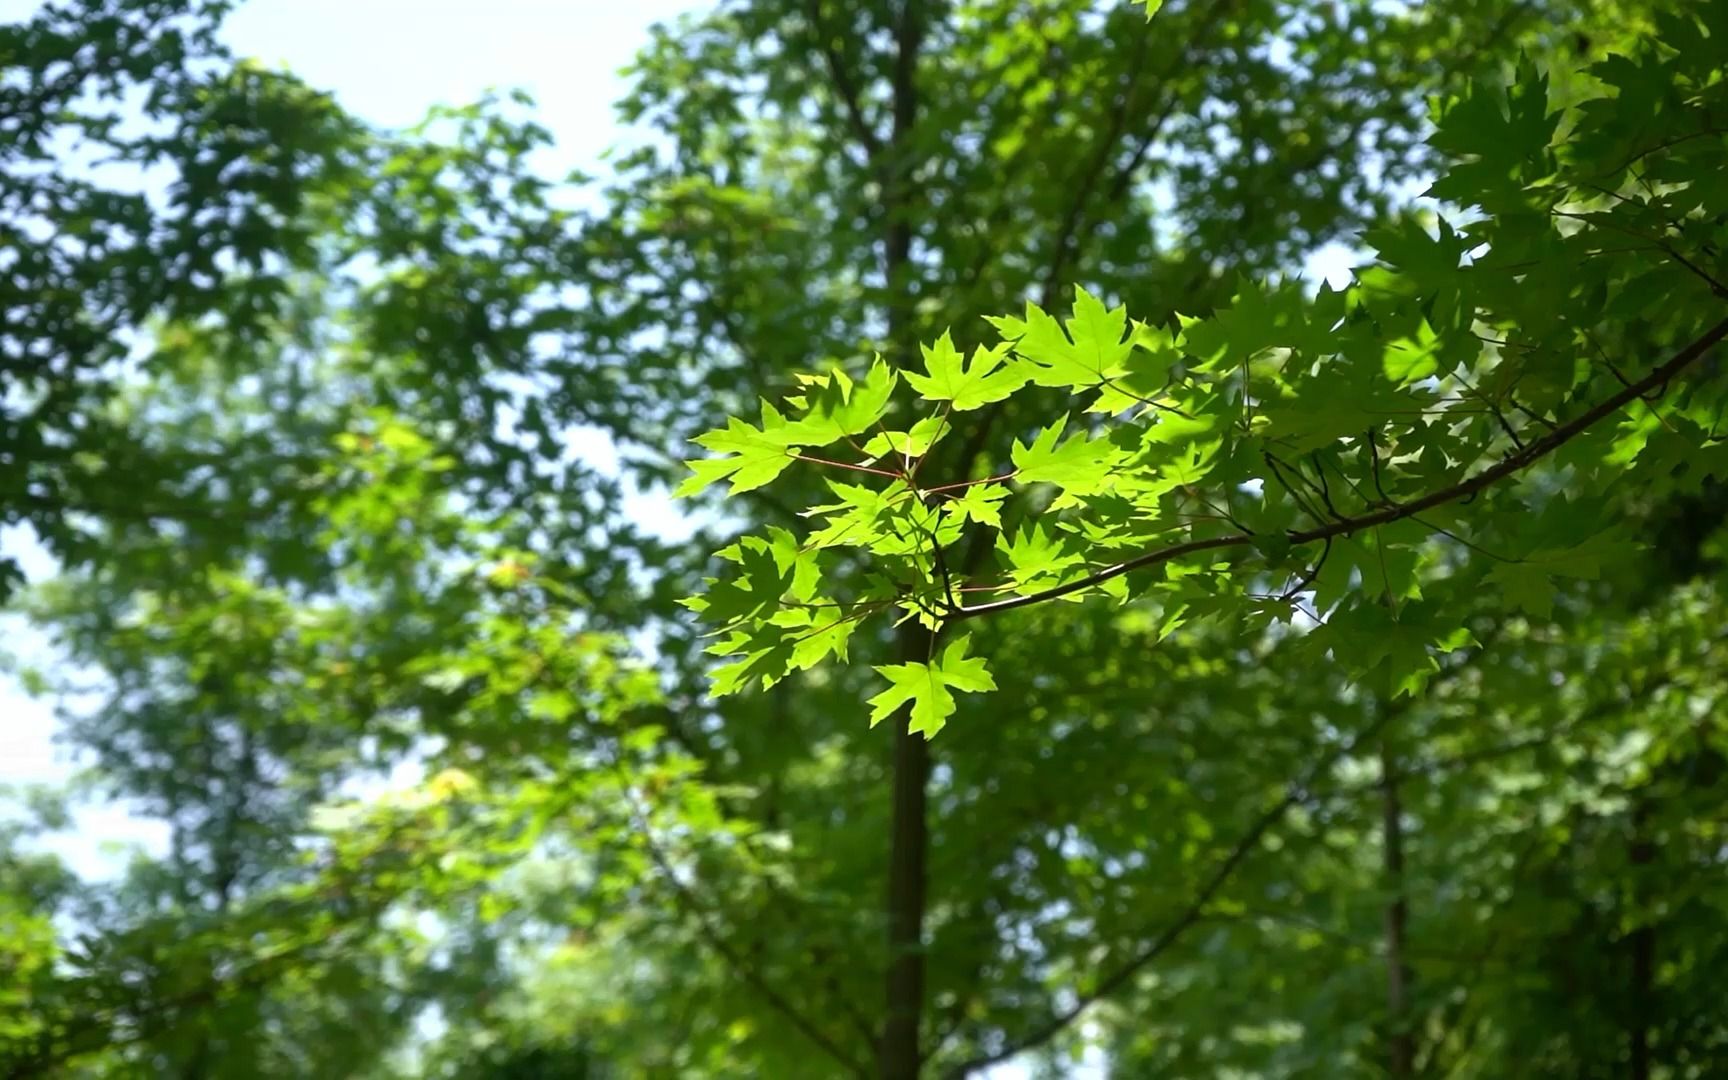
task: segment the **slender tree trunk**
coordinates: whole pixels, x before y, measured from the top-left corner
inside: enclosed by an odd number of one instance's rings
[[[925,967],[923,929],[926,902],[927,804],[930,752],[924,736],[909,733],[904,718],[893,720],[892,813],[886,916],[887,940],[886,1009],[878,1062],[882,1080],[915,1080],[920,1071],[922,1054],[920,1034],[924,1004]],[[883,160],[885,222],[883,269],[886,290],[889,346],[903,362],[915,353],[912,241],[915,215],[910,137],[918,109],[916,75],[925,0],[904,0],[895,34],[896,54],[893,78],[893,127]],[[902,660],[923,662],[930,655],[931,632],[911,623],[900,637]]]
[[[1404,878],[1404,843],[1401,800],[1397,777],[1397,762],[1389,740],[1381,740],[1383,832],[1383,874],[1391,897],[1384,911],[1385,950],[1387,975],[1387,1006],[1390,1029],[1388,1044],[1388,1074],[1396,1080],[1407,1080],[1414,1075],[1415,1041],[1410,1025],[1408,996],[1412,977],[1406,958],[1408,907]]]
[[[1633,1002],[1632,1022],[1630,1034],[1630,1080],[1649,1080],[1651,1073],[1647,1003],[1653,980],[1655,944],[1653,928],[1646,926],[1636,930],[1632,936],[1632,966],[1631,979]]]
[[[924,999],[925,970],[922,933],[926,900],[927,788],[930,760],[928,744],[922,734],[909,733],[903,720],[898,723],[894,734],[893,817],[888,894],[888,957],[886,1019],[881,1048],[880,1069],[884,1080],[911,1080],[919,1074],[921,1053],[920,1032]]]
[[[1644,923],[1630,935],[1631,965],[1629,985],[1629,1073],[1631,1080],[1649,1080],[1651,1073],[1649,1028],[1650,1000],[1653,988],[1656,945],[1654,927]],[[1647,807],[1640,801],[1633,811],[1633,837],[1628,859],[1636,869],[1646,866],[1653,860],[1654,848],[1646,834]],[[1635,902],[1641,902],[1647,889],[1646,883],[1635,877],[1632,883],[1632,892]]]

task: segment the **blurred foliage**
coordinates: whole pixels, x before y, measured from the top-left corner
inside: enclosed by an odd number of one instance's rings
[[[1002,312],[1126,306],[1152,333],[1236,341],[1246,297],[1311,311],[1295,286],[1254,292],[1323,244],[1366,238],[1387,265],[1361,271],[1348,357],[1445,330],[1479,309],[1505,341],[1448,373],[1521,372],[1490,410],[1399,428],[1439,450],[1396,460],[1396,497],[1453,481],[1623,389],[1570,335],[1587,327],[1634,383],[1719,316],[1697,273],[1721,267],[1721,7],[1578,2],[1169,0],[1161,6],[1085,0],[731,0],[653,32],[618,115],[657,134],[616,154],[606,179],[541,177],[531,163],[548,138],[519,96],[439,111],[412,132],[378,132],[290,75],[234,60],[218,44],[221,2],[58,0],[0,30],[0,523],[28,525],[61,564],[59,579],[7,590],[68,657],[44,677],[89,768],[82,785],[164,823],[169,843],[110,882],[80,882],[50,853],[60,800],[18,801],[0,832],[0,1066],[6,1076],[966,1076],[1016,1055],[1055,1076],[1088,1051],[1130,1076],[1714,1076],[1725,1069],[1721,488],[1689,465],[1714,461],[1715,356],[1520,475],[1516,497],[1485,493],[1436,533],[1375,539],[1316,583],[1372,614],[1397,569],[1399,614],[1431,613],[1446,631],[1401,696],[1357,670],[1397,643],[1373,626],[1323,652],[1202,568],[1224,602],[1176,627],[1157,603],[1049,603],[975,622],[960,667],[985,658],[994,692],[958,692],[939,739],[868,723],[881,667],[928,660],[927,638],[874,622],[849,633],[845,664],[808,664],[762,693],[714,697],[704,627],[676,602],[743,563],[763,568],[832,493],[809,467],[657,527],[691,437],[836,370],[867,398],[887,375],[951,380],[919,356],[948,326],[968,351]],[[973,387],[926,478],[994,476],[1042,445],[1073,384]],[[1624,538],[1586,574],[1508,583],[1470,511],[1566,533],[1572,501]],[[1621,224],[1674,250],[1607,255],[1458,300],[1460,242],[1519,246],[1550,272]],[[1610,160],[1653,165],[1612,171],[1577,232],[1520,217],[1551,163]],[[1284,387],[1256,367],[1254,391],[1337,412],[1323,377]],[[824,566],[822,582],[851,596],[870,590],[875,551]],[[1021,494],[974,501],[978,536],[992,516],[1048,512]],[[1260,543],[1251,555],[1300,577],[1315,552]],[[982,565],[995,539],[956,544],[955,566]],[[1550,157],[1546,112],[1570,109]]]

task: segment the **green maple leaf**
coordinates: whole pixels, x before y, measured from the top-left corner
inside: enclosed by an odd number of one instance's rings
[[[1610,529],[1569,547],[1555,550],[1544,550],[1531,553],[1524,558],[1547,574],[1583,579],[1597,579],[1603,565],[1610,565],[1636,556],[1638,548]]]
[[[1085,410],[1089,413],[1116,413],[1126,411],[1142,411],[1154,407],[1149,403],[1162,399],[1168,390],[1172,371],[1181,360],[1181,352],[1176,348],[1173,335],[1166,329],[1135,321],[1130,336],[1131,349],[1124,363],[1124,374],[1101,387],[1097,399]]]
[[[1073,494],[1093,494],[1109,486],[1112,468],[1122,453],[1107,439],[1089,440],[1079,435],[1057,445],[1068,419],[1064,416],[1037,436],[1029,447],[1016,440],[1010,456],[1018,472],[1017,479],[1024,483],[1049,482]]]
[[[712,622],[724,626],[771,615],[794,582],[800,568],[777,557],[772,545],[758,537],[749,537],[720,554],[740,565],[740,574],[724,581],[711,580],[704,596],[685,599],[682,604]]]
[[[1048,531],[1041,523],[1034,522],[1024,525],[1015,535],[1002,534],[997,539],[997,548],[1010,568],[1017,586],[1025,586],[1040,577],[1055,576],[1082,564],[1082,557],[1077,553],[1067,550],[1060,539]]]
[[[1203,442],[1191,443],[1179,450],[1177,454],[1158,470],[1158,481],[1176,486],[1196,486],[1206,478],[1217,461],[1217,455],[1223,444],[1221,440],[1210,440]]]
[[[899,480],[883,490],[829,479],[828,486],[841,501],[812,507],[805,512],[806,516],[826,516],[825,526],[808,537],[807,546],[818,549],[846,545],[868,548],[894,538],[892,526],[895,510],[902,503],[912,498],[912,492]]]
[[[1457,161],[1430,187],[1428,194],[1466,206],[1477,205],[1488,209],[1517,208],[1525,182],[1547,172],[1542,155],[1558,124],[1559,112],[1547,112],[1548,79],[1527,60],[1520,63],[1516,82],[1504,89],[1487,80],[1479,81],[1464,95],[1441,108],[1429,145],[1456,158],[1473,158]]]
[[[792,444],[803,446],[823,446],[847,436],[860,434],[875,427],[886,411],[897,380],[889,366],[878,355],[863,382],[856,382],[838,369],[823,375],[802,377],[809,389],[806,394],[788,400],[805,411],[798,421],[788,426],[786,436]]]
[[[730,495],[761,487],[773,480],[796,460],[791,448],[799,442],[796,433],[777,409],[765,400],[761,405],[762,425],[758,428],[736,417],[730,419],[726,428],[708,432],[692,440],[700,447],[731,456],[715,459],[691,460],[684,463],[694,471],[674,492],[675,497],[692,496],[716,481],[731,478]]]
[[[1400,339],[1389,345],[1384,356],[1384,369],[1387,377],[1400,386],[1408,386],[1438,372],[1437,349],[1437,337],[1428,322],[1424,319],[1414,336]]]
[[[1185,415],[1173,413],[1159,413],[1155,422],[1147,428],[1143,440],[1146,445],[1179,444],[1192,441],[1219,426],[1221,418],[1215,407],[1223,402],[1221,398],[1214,398],[1202,402],[1197,406],[1190,402],[1190,411]]]
[[[1429,286],[1449,283],[1455,279],[1464,256],[1470,245],[1467,239],[1452,228],[1444,217],[1437,217],[1437,236],[1432,236],[1415,216],[1404,216],[1389,225],[1364,232],[1362,241],[1375,250],[1383,264],[1397,268],[1414,281]]]
[[[814,626],[798,634],[793,644],[792,665],[797,670],[808,669],[831,654],[844,663],[847,658],[847,644],[858,623],[856,619],[842,617],[835,613],[836,609],[820,609],[812,615]]]
[[[1547,572],[1541,566],[1520,562],[1499,562],[1491,569],[1485,580],[1500,589],[1506,599],[1527,613],[1545,619],[1551,616],[1556,587]]]
[[[1000,527],[1001,504],[1008,494],[1008,489],[999,484],[975,484],[963,490],[960,496],[949,504],[950,510],[968,520],[994,527]]]
[[[1534,551],[1520,560],[1497,562],[1485,577],[1485,581],[1499,588],[1507,600],[1529,614],[1542,618],[1550,618],[1557,589],[1553,580],[1556,576],[1595,580],[1603,563],[1611,564],[1634,555],[1637,550],[1608,531],[1569,547]],[[1567,507],[1559,503],[1562,513],[1556,516],[1565,520]]]
[[[791,574],[791,582],[787,596],[798,601],[808,601],[814,597],[822,573],[815,550],[806,550],[797,537],[788,530],[770,525],[767,538],[747,537],[738,543],[717,553],[718,556],[740,562],[734,552],[741,553],[746,547],[758,547],[768,551],[782,575]]]
[[[1192,359],[1192,369],[1202,371],[1236,368],[1265,349],[1283,344],[1303,332],[1296,325],[1296,311],[1292,309],[1295,295],[1290,286],[1283,286],[1270,293],[1255,280],[1242,280],[1230,305],[1204,318],[1179,317],[1182,326],[1181,345]]]
[[[1392,698],[1415,693],[1439,667],[1429,645],[1450,632],[1438,628],[1414,609],[1407,609],[1403,618],[1394,618],[1388,609],[1376,603],[1369,602],[1346,606],[1328,617],[1325,624],[1311,635],[1316,646],[1330,648],[1333,659],[1357,679],[1367,682]]]
[[[1547,146],[1557,127],[1561,114],[1547,110],[1549,78],[1526,59],[1520,63],[1515,82],[1504,87],[1489,79],[1478,80],[1465,94],[1444,106],[1428,144],[1453,155],[1475,155],[1496,161],[1510,161],[1537,155]]]
[[[1031,363],[1030,379],[1037,385],[1075,389],[1090,388],[1127,373],[1126,363],[1134,346],[1126,339],[1128,324],[1125,308],[1108,309],[1084,289],[1079,289],[1072,318],[1066,323],[1066,334],[1061,323],[1032,304],[1027,304],[1025,320],[1000,319],[993,321],[1005,338],[1012,341],[1018,354]]]
[[[890,687],[872,698],[871,726],[875,725],[909,701],[912,705],[909,731],[931,737],[944,726],[957,707],[952,691],[976,693],[996,690],[996,685],[982,658],[966,656],[970,636],[962,636],[949,644],[935,662],[879,665],[874,669],[890,681]]]
[[[791,670],[807,670],[831,654],[844,661],[846,657],[847,644],[859,621],[835,603],[816,606],[781,609],[771,619],[773,626],[784,629],[791,650],[789,664]]]
[[[751,683],[758,682],[763,690],[770,687],[786,676],[793,649],[786,635],[766,627],[755,636],[765,642],[760,648],[741,647],[744,651],[742,658],[716,669],[711,676],[712,693],[717,697],[731,695],[749,687]]]
[[[928,375],[907,372],[905,378],[924,398],[934,401],[950,401],[954,411],[969,411],[1006,398],[1026,383],[1030,377],[1023,364],[1010,363],[1011,343],[1004,342],[992,349],[976,348],[968,366],[946,331],[934,345],[921,347]]]
[[[876,458],[898,455],[910,458],[917,458],[925,454],[938,439],[952,429],[944,417],[932,416],[918,421],[907,431],[894,430],[879,432],[864,444],[863,450],[866,455]]]

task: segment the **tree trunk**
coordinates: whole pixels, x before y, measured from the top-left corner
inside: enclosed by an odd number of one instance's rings
[[[925,971],[922,932],[926,900],[927,788],[930,760],[929,745],[922,734],[908,732],[905,720],[899,720],[894,731],[893,812],[887,910],[887,939],[888,953],[886,1018],[880,1054],[880,1069],[883,1080],[911,1080],[919,1074],[921,1053],[920,1031],[924,998]]]
[[[909,733],[904,717],[893,721],[892,810],[886,917],[887,939],[886,1009],[878,1062],[882,1080],[915,1080],[920,1071],[922,1054],[920,1034],[924,1004],[925,969],[923,927],[926,901],[927,787],[930,768],[929,746],[923,735]],[[916,354],[912,251],[914,211],[910,138],[918,111],[916,69],[922,34],[923,0],[904,0],[896,33],[896,53],[892,84],[894,126],[883,158],[885,226],[883,256],[889,346],[903,362]],[[902,661],[926,661],[931,653],[932,632],[911,623],[900,637]]]
[[[1387,1007],[1389,1022],[1388,1055],[1388,1074],[1396,1080],[1407,1080],[1414,1075],[1415,1041],[1410,1025],[1408,995],[1412,976],[1406,961],[1408,902],[1405,892],[1402,811],[1395,756],[1388,739],[1381,742],[1383,833],[1383,874],[1391,897],[1384,911],[1384,925],[1387,975]]]
[[[1651,1073],[1649,1037],[1650,999],[1653,988],[1656,944],[1654,927],[1645,923],[1630,935],[1629,1020],[1629,1072],[1631,1080],[1649,1080]],[[1653,860],[1654,848],[1647,835],[1647,806],[1640,800],[1633,812],[1633,837],[1628,859],[1636,869],[1647,866]],[[1631,885],[1634,898],[1641,906],[1647,890],[1647,884],[1635,876]]]

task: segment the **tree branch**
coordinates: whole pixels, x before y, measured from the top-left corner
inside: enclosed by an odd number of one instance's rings
[[[819,40],[819,45],[832,82],[853,133],[864,150],[869,163],[874,165],[880,162],[882,147],[875,131],[864,114],[858,89],[845,67],[821,11],[821,0],[808,0],[806,11],[813,31]]]
[[[1322,755],[1299,778],[1288,785],[1283,798],[1261,813],[1214,869],[1178,916],[1142,949],[1099,980],[1090,991],[1077,995],[1074,1002],[1030,1033],[992,1053],[962,1062],[947,1074],[949,1080],[962,1080],[979,1070],[999,1064],[1055,1038],[1094,1005],[1129,983],[1140,971],[1177,943],[1190,928],[1206,919],[1206,908],[1270,831],[1297,805],[1307,797],[1309,786],[1335,764],[1372,739],[1405,712],[1407,707],[1382,709],[1379,716],[1358,734]]]
[[[1341,519],[1310,529],[1286,533],[1292,546],[1321,541],[1396,522],[1442,505],[1466,499],[1527,468],[1638,398],[1667,384],[1728,336],[1728,318],[1724,318],[1671,358],[1643,378],[1607,398],[1584,413],[1464,481],[1406,503],[1391,505],[1371,513]],[[1074,581],[1030,594],[959,609],[947,613],[953,622],[1033,605],[1088,589],[1130,572],[1203,551],[1252,545],[1253,538],[1235,534],[1187,542],[1150,551]]]
[[[758,992],[761,997],[796,1029],[855,1077],[868,1078],[870,1072],[801,1012],[752,965],[730,946],[714,927],[705,909],[678,876],[653,836],[650,822],[620,755],[615,755],[613,763],[639,833],[652,862],[672,887],[677,904],[692,920],[699,935],[736,975]]]

